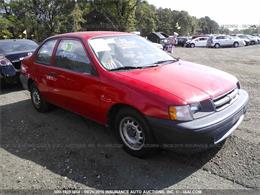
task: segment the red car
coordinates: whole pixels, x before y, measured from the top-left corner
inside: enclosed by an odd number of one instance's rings
[[[22,61],[21,74],[20,78],[25,88],[30,89],[32,102],[36,110],[43,112],[47,111],[52,104],[79,114],[102,124],[110,126],[116,133],[127,151],[135,156],[143,156],[155,150],[156,146],[170,146],[182,146],[214,145],[224,141],[238,126],[243,119],[246,111],[249,97],[247,92],[241,89],[239,82],[234,76],[213,68],[176,59],[156,47],[151,43],[143,38],[132,34],[116,32],[77,32],[53,36],[44,41],[32,55]]]

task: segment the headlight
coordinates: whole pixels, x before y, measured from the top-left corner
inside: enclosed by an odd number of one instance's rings
[[[13,64],[6,58],[4,56],[0,56],[0,66],[8,66]]]
[[[182,106],[170,106],[169,109],[169,118],[172,120],[185,121],[189,121],[194,119],[193,114],[200,111],[201,107],[200,103],[194,103],[194,104]]]

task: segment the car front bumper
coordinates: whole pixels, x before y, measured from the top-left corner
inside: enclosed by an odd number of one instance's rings
[[[243,119],[248,106],[249,97],[247,92],[243,90],[240,90],[238,99],[226,108],[220,111],[214,113],[205,117],[200,118],[192,121],[182,122],[178,122],[170,120],[165,119],[161,119],[150,117],[146,117],[153,131],[155,137],[160,144],[179,144],[183,145],[206,144],[214,145],[219,143],[223,141],[239,126]]]

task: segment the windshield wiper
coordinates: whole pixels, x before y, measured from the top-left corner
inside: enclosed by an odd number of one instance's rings
[[[155,63],[151,65],[147,65],[142,68],[147,68],[158,67],[159,65]]]
[[[109,70],[111,71],[124,70],[138,69],[142,69],[144,67],[140,66],[123,66],[125,67],[120,67]]]
[[[172,60],[163,60],[152,63],[154,64],[159,64],[172,63],[180,61],[179,60],[179,58]]]

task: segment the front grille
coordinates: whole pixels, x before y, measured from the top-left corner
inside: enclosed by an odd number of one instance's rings
[[[213,100],[213,103],[216,111],[219,111],[225,108],[233,103],[238,98],[239,94],[239,90],[236,88],[231,91]]]
[[[12,63],[15,68],[15,69],[20,70],[21,62],[22,61],[14,61],[16,62],[12,62]]]

